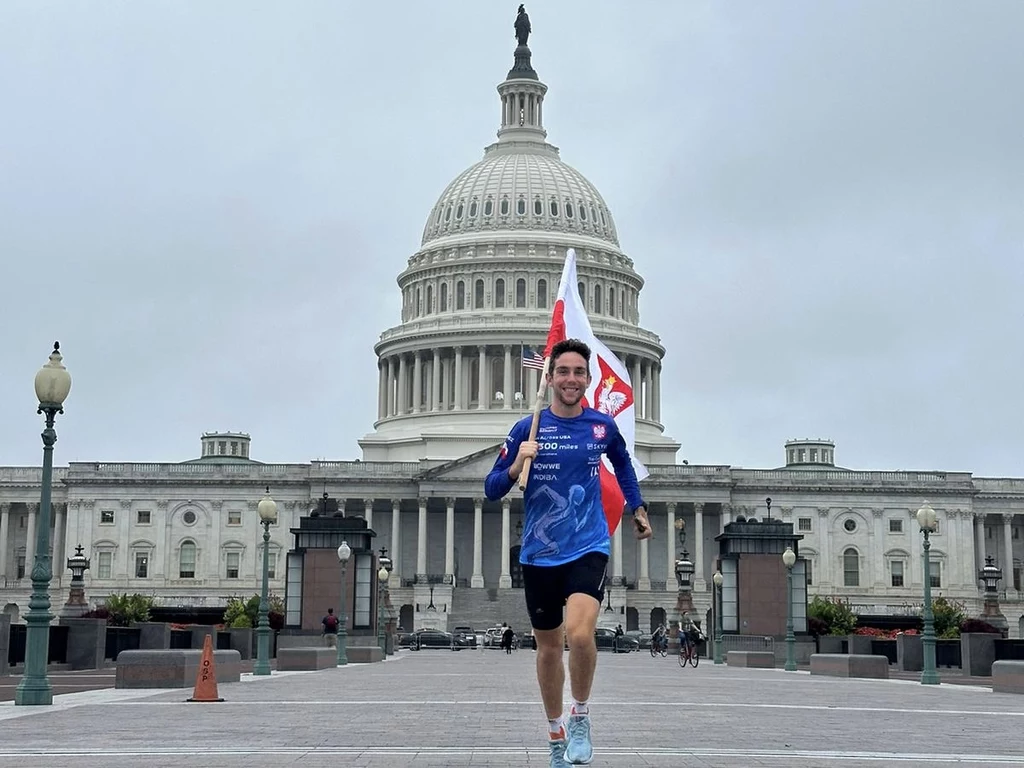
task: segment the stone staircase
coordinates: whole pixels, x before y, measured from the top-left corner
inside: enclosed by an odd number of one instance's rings
[[[451,611],[447,623],[449,631],[456,626],[469,626],[479,631],[499,625],[503,622],[508,623],[519,634],[530,630],[530,623],[522,589],[476,588],[458,588],[453,590]]]

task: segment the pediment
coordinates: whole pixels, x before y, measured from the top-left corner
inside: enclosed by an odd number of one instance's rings
[[[440,479],[444,478],[464,480],[469,479],[478,479],[482,482],[484,478],[491,469],[499,453],[502,443],[499,442],[489,447],[456,459],[448,461],[425,470],[420,473],[416,479],[420,481]]]

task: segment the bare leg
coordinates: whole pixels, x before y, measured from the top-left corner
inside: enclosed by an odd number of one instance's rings
[[[553,630],[533,630],[536,644],[536,671],[544,708],[548,719],[553,720],[562,716],[565,673],[562,659],[564,638],[563,628],[561,626]]]
[[[566,631],[570,650],[569,657],[570,687],[573,698],[579,701],[589,701],[597,660],[597,653],[595,637],[595,630],[600,607],[600,603],[590,595],[576,593],[569,596],[566,609]]]

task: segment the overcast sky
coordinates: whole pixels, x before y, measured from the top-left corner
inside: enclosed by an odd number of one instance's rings
[[[418,248],[427,213],[450,179],[479,159],[498,128],[497,85],[511,66],[516,2],[219,2],[172,0],[137,3],[6,0],[0,6],[0,465],[38,465],[41,444],[31,380],[58,338],[75,383],[58,426],[57,461],[179,461],[199,456],[201,431],[227,429],[252,433],[254,457],[267,462],[354,458],[376,415],[377,377],[373,343],[401,318],[396,277]],[[640,320],[665,343],[662,414],[667,433],[682,443],[678,460],[768,468],[781,465],[787,437],[832,437],[838,464],[859,469],[938,469],[1022,477],[1024,270],[1024,2],[851,2],[531,1],[533,64],[550,89],[544,108],[549,140],[600,189],[615,217],[622,246],[646,280]]]

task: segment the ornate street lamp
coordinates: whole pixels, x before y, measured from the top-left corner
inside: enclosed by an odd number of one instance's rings
[[[268,585],[269,575],[269,526],[277,521],[277,505],[270,495],[268,486],[265,495],[258,504],[258,514],[264,529],[263,536],[263,555],[262,584],[257,633],[257,659],[253,669],[253,675],[270,675],[271,671],[269,658],[270,640]]]
[[[994,563],[994,559],[990,554],[985,557],[986,565],[979,572],[979,578],[984,582],[984,598],[982,614],[982,618],[1003,632],[1008,628],[1008,624],[1000,609],[997,588],[997,584],[1003,577],[1002,571]]]
[[[83,547],[79,544],[76,548],[75,555],[67,559],[66,565],[72,574],[68,600],[64,607],[63,614],[68,617],[75,617],[80,616],[88,611],[88,605],[85,600],[84,585],[84,572],[90,568],[90,560],[83,555]]]
[[[684,628],[684,620],[686,616],[694,611],[691,594],[692,586],[692,578],[695,571],[695,565],[689,560],[688,553],[684,548],[681,557],[675,561],[675,572],[678,584],[677,611],[679,615],[679,631],[682,632]]]
[[[342,666],[347,665],[347,613],[346,590],[347,563],[351,555],[351,548],[345,540],[337,549],[337,553],[341,566],[341,600],[339,622],[337,633],[337,657],[336,666]]]
[[[936,512],[926,501],[917,512],[916,517],[923,535],[924,606],[923,611],[924,628],[922,637],[923,667],[921,683],[927,685],[936,685],[941,683],[936,670],[934,618],[932,608],[930,568],[930,534],[936,530]]]
[[[787,573],[787,612],[786,635],[786,654],[785,671],[796,671],[795,654],[795,643],[793,613],[793,567],[796,561],[796,555],[792,548],[787,546],[782,557]]]
[[[385,605],[385,593],[389,576],[389,571],[382,561],[382,563],[377,573],[378,581],[378,637],[382,653],[386,657],[387,653],[386,644],[386,637],[385,626],[386,622]]]
[[[715,610],[715,623],[714,660],[714,664],[719,665],[723,663],[722,654],[722,618],[721,614],[722,608],[722,586],[724,578],[720,571],[716,571],[712,579],[714,585],[716,605]]]
[[[52,688],[47,675],[49,628],[51,622],[49,589],[52,573],[50,551],[50,529],[53,447],[57,439],[54,427],[56,414],[63,413],[63,403],[70,392],[72,379],[62,362],[62,357],[59,351],[59,342],[55,342],[49,360],[36,374],[34,384],[38,405],[37,413],[45,414],[45,428],[42,433],[43,457],[41,497],[37,523],[33,565],[31,573],[32,589],[26,621],[26,646],[24,675],[15,692],[15,705],[51,705],[53,697]]]

